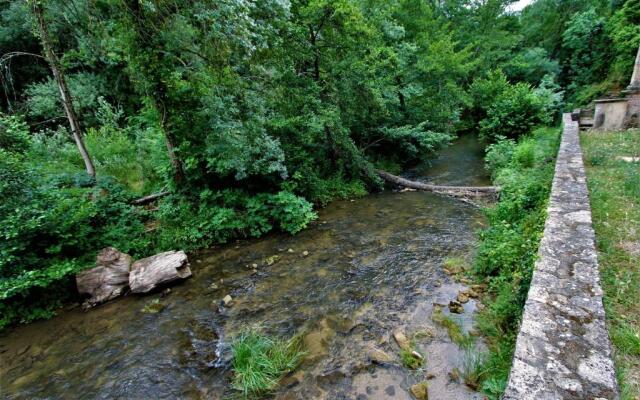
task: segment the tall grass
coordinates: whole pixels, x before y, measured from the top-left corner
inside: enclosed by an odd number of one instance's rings
[[[301,336],[295,336],[289,340],[285,340],[263,335],[255,330],[250,330],[241,334],[232,344],[233,360],[232,364],[234,373],[233,387],[242,392],[245,398],[256,397],[271,392],[277,388],[280,379],[286,374],[296,369],[304,357]]]
[[[593,220],[604,295],[604,302],[609,330],[613,346],[616,366],[623,400],[640,399],[640,306],[638,300],[640,296],[640,164],[627,162],[617,159],[618,156],[640,156],[640,130],[624,132],[612,133],[583,134],[581,138],[584,154]]]

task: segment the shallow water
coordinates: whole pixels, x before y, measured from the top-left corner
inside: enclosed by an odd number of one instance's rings
[[[9,399],[26,398],[85,399],[104,398],[146,399],[166,398],[221,399],[237,395],[229,386],[229,342],[239,331],[257,325],[266,333],[287,336],[304,331],[308,356],[295,374],[285,378],[282,388],[274,397],[281,399],[410,399],[408,388],[430,374],[429,399],[461,399],[482,398],[461,384],[451,380],[448,373],[462,363],[462,353],[430,318],[435,305],[446,305],[463,288],[442,271],[444,259],[455,256],[471,259],[478,229],[485,222],[477,208],[447,197],[419,192],[385,193],[352,201],[335,202],[321,211],[318,223],[294,237],[275,234],[262,239],[243,241],[190,255],[193,277],[165,292],[142,297],[128,296],[84,313],[78,308],[64,312],[51,320],[18,327],[0,337],[0,394]],[[480,156],[468,156],[470,143],[462,141],[448,149],[432,168],[441,179],[448,164],[453,170],[474,172],[465,179],[437,183],[482,184]],[[410,334],[431,331],[436,337],[416,339],[417,348],[426,356],[426,370],[410,371],[400,366],[392,333],[398,329]],[[395,360],[382,366],[371,362],[369,355],[373,348],[385,351]],[[465,303],[465,313],[455,317],[469,330],[476,302]],[[166,307],[158,315],[140,312],[145,305],[156,298]],[[235,299],[230,307],[221,306],[221,300],[227,293]]]

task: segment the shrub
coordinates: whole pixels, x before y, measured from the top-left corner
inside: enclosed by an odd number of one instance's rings
[[[494,142],[500,138],[512,138],[514,139],[531,132],[536,125],[551,122],[547,112],[548,105],[545,100],[536,94],[530,85],[523,83],[519,83],[510,87],[505,91],[499,95],[488,109],[487,113],[487,117],[480,122],[480,133],[482,138],[490,142]]]
[[[0,149],[4,150],[11,153],[25,153],[30,148],[31,144],[29,136],[29,130],[27,125],[19,116],[11,116],[0,113]]]
[[[270,202],[272,206],[271,216],[281,229],[290,233],[294,234],[305,228],[309,223],[317,218],[311,204],[303,198],[286,191],[282,191],[271,197]]]
[[[66,287],[69,277],[79,270],[91,264],[97,250],[108,245],[115,246],[123,251],[141,255],[149,245],[144,235],[143,219],[145,214],[128,204],[130,198],[125,189],[108,179],[99,179],[95,187],[79,187],[66,179],[44,179],[38,169],[27,163],[26,157],[0,150],[0,239],[0,299],[3,311],[0,327],[18,321],[26,322],[37,318],[52,315],[54,310],[72,291]]]
[[[498,171],[506,167],[511,161],[516,147],[516,143],[513,139],[499,138],[496,143],[491,144],[486,148],[485,163],[485,168],[494,178]]]

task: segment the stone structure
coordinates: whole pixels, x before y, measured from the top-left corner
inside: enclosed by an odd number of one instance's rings
[[[634,70],[632,76],[630,84],[624,92],[627,102],[627,109],[626,116],[623,127],[640,127],[640,47],[639,47],[634,66]]]
[[[631,79],[630,84],[627,88],[627,91],[640,91],[640,47],[639,47],[634,66],[634,70],[632,74],[632,78]]]
[[[592,119],[590,116],[580,117],[580,126],[587,129],[592,127],[597,130],[616,130],[636,127],[640,127],[640,47],[639,47],[634,66],[634,68],[629,86],[623,91],[624,97],[600,99],[594,101],[595,107],[595,111]]]
[[[508,400],[604,399],[611,400],[618,399],[619,395],[603,307],[594,232],[592,228],[588,193],[580,143],[578,123],[573,121],[570,114],[564,114],[564,131],[558,156],[544,233],[539,250],[539,259],[536,263],[517,341],[513,364],[504,398]]]
[[[628,98],[613,98],[611,99],[603,99],[595,100],[595,111],[593,119],[593,128],[596,129],[607,131],[620,129],[625,126],[627,116],[628,104]]]

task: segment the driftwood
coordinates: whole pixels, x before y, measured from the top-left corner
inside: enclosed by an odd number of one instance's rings
[[[152,202],[156,200],[169,194],[171,192],[167,191],[162,191],[164,192],[161,192],[142,197],[132,201],[131,202],[132,205],[144,205]]]
[[[129,284],[132,293],[146,293],[158,287],[173,281],[190,277],[191,273],[186,254],[182,251],[169,251],[136,261],[131,267],[131,271],[129,275]]]
[[[448,195],[454,197],[470,198],[487,197],[497,198],[500,191],[500,187],[490,186],[477,187],[471,186],[444,186],[428,184],[409,180],[378,169],[377,172],[385,181],[401,186],[418,190],[427,191]]]
[[[129,282],[129,272],[132,262],[132,258],[127,254],[123,253],[112,247],[107,247],[99,252],[96,259],[96,267],[89,270],[80,272],[76,276],[76,282],[79,293],[91,295],[90,297],[83,305],[84,308],[89,308],[93,306],[110,300],[121,295],[127,289]]]

